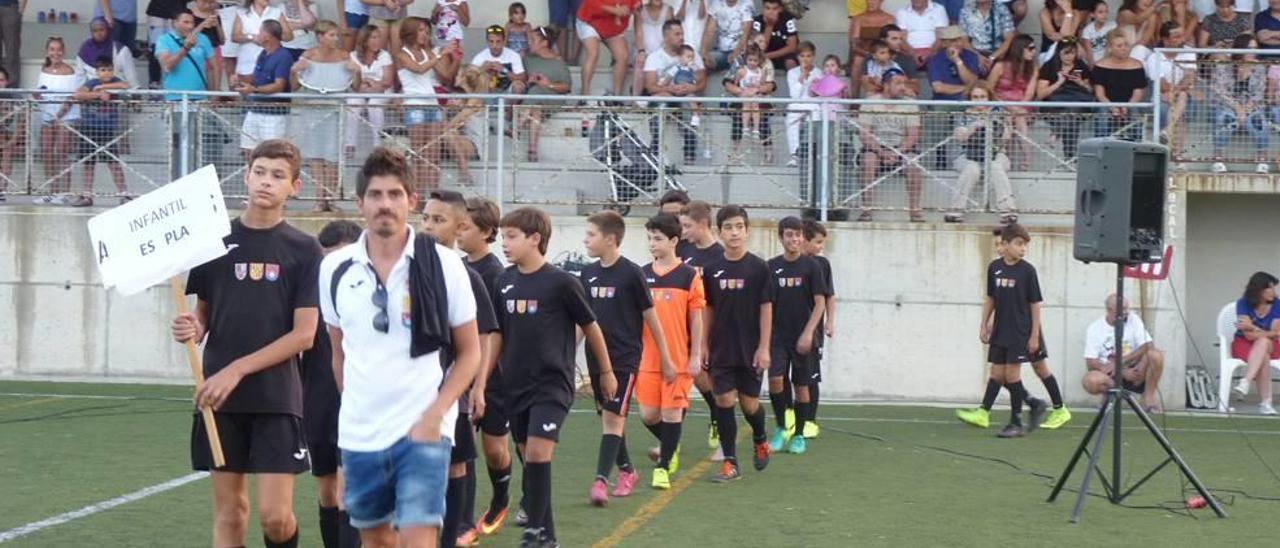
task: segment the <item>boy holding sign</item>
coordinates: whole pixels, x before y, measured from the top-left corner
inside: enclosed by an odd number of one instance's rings
[[[205,340],[203,367],[207,381],[195,393],[196,406],[214,408],[216,424],[226,459],[225,466],[213,467],[206,431],[197,414],[193,423],[191,447],[193,469],[211,471],[214,494],[213,546],[243,546],[247,520],[248,474],[256,474],[258,513],[266,547],[298,547],[299,531],[293,509],[294,475],[309,469],[308,451],[302,429],[303,395],[296,356],[313,345],[318,320],[317,269],[323,252],[315,239],[283,221],[284,203],[299,190],[301,154],[295,146],[282,140],[267,140],[253,149],[245,177],[249,199],[247,209],[231,223],[231,234],[224,239],[230,252],[190,271],[186,293],[198,295],[196,312],[181,314],[172,323],[173,338],[180,343]]]

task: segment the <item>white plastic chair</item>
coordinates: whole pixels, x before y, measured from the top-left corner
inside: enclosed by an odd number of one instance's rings
[[[1221,310],[1217,318],[1216,328],[1218,339],[1220,371],[1219,372],[1218,403],[1219,411],[1226,412],[1229,407],[1231,395],[1231,383],[1234,372],[1237,368],[1244,368],[1248,366],[1245,361],[1231,357],[1231,346],[1236,330],[1236,302],[1232,301],[1226,304]],[[1280,374],[1280,360],[1271,360],[1270,364],[1275,373]]]

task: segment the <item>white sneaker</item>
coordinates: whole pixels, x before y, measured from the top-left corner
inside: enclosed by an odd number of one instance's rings
[[[1212,171],[1215,173],[1223,173],[1227,172],[1227,166],[1222,162],[1214,162],[1212,165]]]
[[[1262,403],[1259,407],[1259,413],[1262,415],[1273,416],[1280,415],[1280,413],[1270,404],[1266,403]]]
[[[1268,174],[1270,171],[1269,163],[1261,162],[1257,164],[1255,171],[1260,174]]]
[[[787,167],[794,167],[798,166],[798,159],[796,155],[792,154],[789,158],[786,164]]]
[[[689,125],[692,127],[696,128],[700,126],[700,116],[696,114],[691,115]]]
[[[1242,378],[1233,388],[1232,391],[1237,401],[1242,400],[1248,396],[1250,391],[1251,385],[1247,380]]]

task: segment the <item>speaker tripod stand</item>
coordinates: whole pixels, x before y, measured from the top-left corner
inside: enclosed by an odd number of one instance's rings
[[[1088,455],[1088,461],[1071,515],[1071,523],[1079,522],[1093,476],[1096,471],[1109,501],[1115,505],[1121,502],[1172,462],[1195,488],[1219,518],[1226,518],[1226,513],[1178,453],[1133,394],[1123,388],[1121,372],[1122,368],[1125,315],[1120,313],[1124,310],[1124,263],[1117,263],[1114,337],[1116,362],[1113,368],[1113,387],[1108,390],[1101,407],[1053,488],[1047,502],[1054,502],[1083,455]],[[1166,459],[1127,489],[1122,485],[1122,406],[1127,404],[1167,455]],[[1109,419],[1112,424],[1112,467],[1110,482],[1098,465],[1107,432]]]

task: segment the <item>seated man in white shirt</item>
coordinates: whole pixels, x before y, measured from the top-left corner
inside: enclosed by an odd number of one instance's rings
[[[1162,119],[1162,140],[1168,140],[1169,136],[1167,128],[1177,128],[1190,99],[1191,91],[1196,79],[1195,61],[1196,54],[1188,52],[1177,53],[1171,52],[1149,54],[1144,61],[1144,68],[1148,78],[1155,85],[1160,86],[1160,99],[1167,109],[1167,116]],[[1175,22],[1169,21],[1161,25],[1158,34],[1161,48],[1181,48],[1185,44],[1184,29]]]
[[[486,29],[486,41],[488,47],[475,55],[470,64],[479,68],[490,74],[492,79],[491,89],[497,93],[509,91],[515,94],[522,94],[526,92],[528,75],[525,70],[522,57],[515,51],[507,47],[506,29],[500,25],[492,25]]]
[[[949,25],[949,21],[945,8],[938,4],[929,0],[911,0],[909,5],[903,7],[894,14],[897,24],[906,34],[906,40],[912,51],[917,67],[922,67],[929,56],[941,49],[937,34],[938,30]]]
[[[1140,317],[1129,313],[1129,301],[1125,299],[1121,314],[1125,319],[1123,339],[1121,380],[1124,389],[1141,393],[1144,407],[1150,412],[1160,411],[1157,395],[1158,385],[1163,372],[1164,354],[1153,346],[1153,342]],[[1090,324],[1087,330],[1084,356],[1088,370],[1083,379],[1083,386],[1089,394],[1100,394],[1114,386],[1115,345],[1116,295],[1111,293],[1106,300],[1106,315]]]

